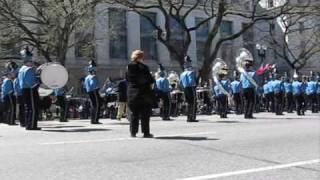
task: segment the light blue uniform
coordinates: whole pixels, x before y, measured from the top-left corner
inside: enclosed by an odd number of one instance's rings
[[[87,75],[85,79],[84,85],[84,89],[85,88],[87,93],[94,91],[100,88],[100,84],[98,79],[96,75]]]
[[[254,84],[251,83],[249,79],[245,75],[241,74],[240,79],[241,85],[242,83],[242,88],[245,89],[251,88],[255,88]],[[257,78],[256,77],[256,72],[251,70],[249,71],[247,71],[248,76],[252,78],[253,79]]]
[[[230,84],[228,80],[220,80],[220,82],[223,88],[228,92],[230,92]],[[225,95],[221,89],[216,85],[215,85],[214,89],[214,93],[216,96],[220,96]]]
[[[194,71],[186,70],[188,71],[184,71],[180,76],[180,83],[181,87],[185,88],[190,87],[196,87],[196,78],[195,73]]]
[[[303,93],[302,84],[301,82],[297,81],[293,81],[292,85],[293,95],[301,95]]]
[[[161,77],[157,79],[156,82],[156,87],[159,91],[166,92],[166,93],[171,91],[170,85],[168,79],[163,77]]]
[[[14,89],[12,80],[11,80],[7,78],[4,79],[1,89],[2,87],[1,92],[1,97],[2,101],[4,100],[5,96],[9,95],[14,93]]]
[[[292,84],[291,82],[286,82],[284,83],[285,93],[292,93],[293,89]]]
[[[39,83],[39,81],[36,75],[36,74],[35,70],[31,67],[26,66],[22,66],[20,70],[18,75],[19,83],[21,89],[30,89],[36,87]]]
[[[231,85],[231,90],[232,94],[240,93],[241,91],[242,86],[241,85],[240,81],[234,80],[235,81],[231,82],[230,87]]]
[[[319,87],[318,88],[318,83],[315,81],[311,81],[307,83],[306,92],[307,96],[308,95],[316,94]]]
[[[272,88],[274,93],[276,94],[284,92],[284,86],[282,81],[280,80],[274,80],[272,83]]]
[[[13,83],[14,85],[14,92],[15,96],[22,96],[22,91],[20,87],[19,80],[20,79],[16,78]]]

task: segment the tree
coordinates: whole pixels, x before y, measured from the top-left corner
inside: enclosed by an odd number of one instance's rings
[[[282,33],[275,34],[274,31],[270,30],[267,40],[270,45],[274,50],[277,56],[284,60],[292,69],[298,71],[305,67],[307,63],[311,61],[315,57],[320,54],[320,28],[319,24],[320,16],[319,11],[313,8],[314,7],[304,6],[305,10],[299,13],[290,13],[284,14],[280,17],[278,17],[276,22],[281,26]]]
[[[93,11],[97,3],[95,0],[49,0],[51,1],[43,0],[0,0],[1,41],[4,42],[13,42],[21,46],[27,44],[38,50],[38,54],[42,56],[49,62],[54,61],[58,61],[65,65],[67,50],[74,45],[72,38],[72,34],[79,28],[85,27],[92,23]]]
[[[143,0],[145,1],[137,0],[113,0],[113,3],[122,5],[137,13],[148,20],[155,30],[155,36],[168,50],[172,59],[178,62],[183,69],[184,57],[186,56],[192,40],[192,31],[196,30],[209,21],[215,17],[214,8],[211,12],[204,9],[207,9],[204,5],[203,0],[195,0],[191,1],[183,0]],[[190,14],[197,9],[202,9],[207,12],[207,17],[193,26],[187,25],[187,19]],[[164,18],[164,27],[159,26],[155,20],[151,18],[147,12],[149,10],[155,10],[159,11]]]

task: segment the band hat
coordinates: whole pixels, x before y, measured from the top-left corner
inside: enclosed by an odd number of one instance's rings
[[[192,66],[192,62],[191,58],[187,55],[184,57],[184,67],[185,69],[193,67]]]
[[[89,65],[87,69],[88,72],[96,72],[97,71],[96,66],[90,65]]]

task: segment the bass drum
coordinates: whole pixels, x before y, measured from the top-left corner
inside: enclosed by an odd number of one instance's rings
[[[41,87],[39,87],[38,91],[39,95],[41,98],[44,97],[50,96],[53,92],[53,90],[52,89],[48,89]]]
[[[65,67],[60,64],[56,63],[47,63],[40,66],[41,73],[40,76],[42,82],[47,88],[52,89],[56,89],[64,87],[68,81],[68,72]]]

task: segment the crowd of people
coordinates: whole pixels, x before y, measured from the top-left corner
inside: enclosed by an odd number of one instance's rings
[[[117,84],[117,105],[116,118],[120,120],[126,116],[130,122],[130,135],[135,138],[139,128],[139,121],[141,121],[141,128],[145,138],[154,137],[150,132],[150,118],[153,114],[153,109],[160,108],[159,114],[164,122],[180,115],[187,115],[186,122],[198,122],[196,115],[201,114],[216,114],[225,119],[230,112],[239,115],[243,114],[245,119],[254,119],[253,112],[272,112],[278,115],[283,115],[283,112],[292,113],[296,111],[297,115],[304,115],[306,110],[310,109],[312,113],[318,113],[320,109],[320,74],[311,73],[310,76],[301,76],[296,73],[291,77],[289,75],[277,73],[275,65],[266,65],[254,71],[253,59],[249,52],[245,51],[237,57],[237,71],[231,73],[226,64],[220,59],[213,64],[213,81],[201,84],[197,82],[196,72],[192,66],[192,62],[189,56],[185,57],[184,71],[179,75],[175,72],[167,72],[161,63],[157,72],[153,75],[144,61],[144,54],[142,50],[137,50],[132,53],[131,60],[127,67],[126,76]],[[23,55],[23,66],[19,67],[14,63],[9,63],[1,84],[1,121],[10,125],[15,125],[18,118],[20,125],[28,130],[40,130],[37,124],[39,117],[39,111],[41,104],[38,89],[41,84],[35,66],[31,52],[26,48]],[[100,124],[99,120],[103,111],[102,107],[101,86],[96,74],[98,65],[92,60],[87,68],[88,75],[82,81],[84,90],[90,100],[90,112],[91,124]],[[64,88],[53,89],[56,105],[60,106],[60,122],[67,122],[68,108],[66,101],[66,92]],[[233,78],[229,78],[228,74],[233,74]]]

